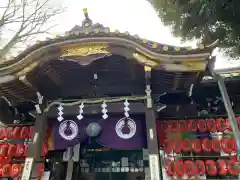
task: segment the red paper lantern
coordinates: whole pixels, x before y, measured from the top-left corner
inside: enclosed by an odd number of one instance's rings
[[[183,151],[186,152],[187,152],[191,151],[192,147],[192,143],[190,139],[184,139],[184,141],[183,139],[181,143],[183,144],[181,146]]]
[[[232,131],[232,129],[230,123],[228,119],[226,119],[226,126],[227,130]]]
[[[227,144],[229,140],[229,138],[223,138],[221,141],[221,146],[224,152],[226,153],[230,153],[231,152],[231,148],[229,148]]]
[[[188,131],[191,132],[196,132],[197,130],[197,121],[195,120],[188,120]]]
[[[202,175],[206,173],[206,170],[204,161],[200,160],[196,160],[195,162],[196,170],[196,174]]]
[[[211,152],[212,147],[211,140],[207,139],[203,139],[202,142],[202,150],[205,152]]]
[[[0,139],[2,139],[6,138],[6,128],[0,127]]]
[[[42,156],[45,157],[48,151],[48,144],[46,143],[43,144]]]
[[[167,133],[172,132],[172,126],[171,121],[166,121],[166,131]]]
[[[44,164],[43,163],[39,164],[39,166],[38,177],[42,177],[44,172]]]
[[[17,139],[21,138],[20,133],[21,135],[21,129],[23,129],[19,126],[15,127],[14,126],[12,134],[12,138],[16,138]]]
[[[188,176],[192,176],[195,175],[196,171],[195,170],[195,165],[193,161],[187,160],[185,161],[184,162],[184,174],[185,172]]]
[[[0,177],[2,177],[3,168],[3,164],[0,164]]]
[[[11,177],[18,177],[20,174],[20,164],[13,164],[11,167]]]
[[[192,144],[192,148],[195,153],[200,153],[202,150],[201,140],[199,139],[193,139],[191,140]]]
[[[180,132],[187,132],[188,130],[188,125],[186,120],[179,120],[179,126]]]
[[[207,130],[207,128],[206,121],[202,119],[203,120],[197,120],[197,125],[200,132],[206,132]]]
[[[216,121],[217,125],[217,129],[219,132],[223,132],[227,130],[227,126],[226,119],[221,118],[217,118]]]
[[[10,177],[11,173],[11,165],[9,164],[5,164],[4,166],[3,164],[2,173],[2,177]]]
[[[12,139],[13,137],[13,132],[14,128],[12,127],[7,127],[6,130],[6,136],[8,139]]]
[[[25,146],[25,149],[24,156],[27,156],[28,150],[28,145],[27,144],[23,145]]]
[[[232,152],[237,152],[237,145],[235,139],[231,138],[230,141],[230,143],[232,148]]]
[[[232,155],[234,156],[230,156],[230,160],[232,160],[236,162],[238,161],[238,159],[237,155]]]
[[[240,128],[240,116],[236,117],[236,119],[238,124],[239,130]]]
[[[223,138],[221,141],[221,145],[224,152],[227,153],[236,152],[237,149],[236,144],[234,140],[235,139],[229,138]]]
[[[168,121],[165,120],[164,123],[164,131],[167,132],[168,132]]]
[[[15,155],[19,157],[26,155],[25,154],[25,150],[26,146],[23,144],[17,144],[16,153]]]
[[[20,164],[19,169],[19,173],[21,176],[24,168],[24,164]]]
[[[215,162],[212,160],[206,160],[205,165],[206,163],[206,168],[207,174],[209,174],[211,176],[216,176],[217,172],[217,168]]]
[[[212,150],[217,153],[219,153],[221,150],[221,141],[217,139],[212,139],[211,142],[212,146]]]
[[[228,173],[226,161],[224,160],[217,160],[216,162],[218,170],[218,174],[222,176],[224,176]]]
[[[184,164],[182,160],[178,160],[174,162],[174,168],[176,176],[181,177],[183,176],[184,172]]]
[[[8,150],[8,156],[10,157],[15,156],[17,148],[17,145],[15,144],[10,144]]]
[[[7,156],[9,145],[9,144],[4,143],[6,144],[1,144],[0,147],[0,157],[4,157]]]
[[[180,140],[177,140],[173,141],[173,148],[174,152],[179,153],[182,151],[182,141]]]
[[[212,119],[208,119],[206,120],[207,124],[207,128],[209,132],[217,132],[217,125],[215,119],[211,118]]]
[[[25,126],[21,129],[20,138],[23,139],[29,138],[30,134],[30,128],[26,126]]]
[[[166,170],[167,175],[169,176],[173,176],[174,174],[174,162],[168,159],[165,159],[164,162],[164,166]]]
[[[159,146],[164,146],[164,142],[166,138],[166,133],[165,129],[166,131],[166,126],[165,121],[156,121],[157,131],[158,138],[159,144]],[[51,130],[50,132],[48,137],[52,136],[51,135]]]
[[[177,120],[173,120],[169,121],[169,124],[170,132],[175,132],[179,131],[179,125]]]
[[[236,164],[236,162],[232,160],[228,160],[227,163],[227,167],[228,171],[231,176],[235,176],[238,175],[239,169]]]
[[[164,151],[165,153],[169,153],[173,151],[173,141],[168,139],[169,140],[165,140],[164,147]]]

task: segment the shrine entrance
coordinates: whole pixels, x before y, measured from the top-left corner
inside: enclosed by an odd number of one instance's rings
[[[84,9],[85,19],[82,23],[82,27],[77,25],[63,36],[41,42],[28,49],[12,61],[5,64],[0,64],[0,98],[0,117],[4,126],[1,130],[1,137],[3,144],[1,144],[0,163],[0,177],[15,178],[26,180],[41,178],[48,174],[48,179],[55,180],[103,180],[163,180],[162,171],[162,162],[159,157],[158,133],[156,127],[156,118],[166,118],[169,112],[179,114],[182,108],[186,113],[192,108],[195,116],[196,108],[192,95],[193,88],[198,85],[214,58],[210,58],[211,53],[216,44],[200,47],[194,50],[187,47],[177,47],[158,43],[142,39],[137,36],[132,36],[127,32],[121,34],[118,30],[112,31],[99,23],[93,24],[86,9]],[[165,98],[169,94],[174,97],[176,93],[180,98]],[[180,104],[184,101],[185,105]]]
[[[74,162],[72,176],[72,180],[77,180],[81,179],[90,180],[88,179],[100,180],[104,179],[109,180],[114,180],[112,179],[120,180],[124,179],[129,180],[140,180],[145,179],[145,170],[148,171],[146,158],[147,156],[147,149],[125,150],[110,149],[102,146],[95,142],[94,141],[90,142],[86,141],[81,144],[76,144],[73,150],[74,157]],[[54,170],[54,173],[51,173],[50,179],[59,176],[59,178],[65,180],[66,174],[67,172],[62,170],[67,168],[69,161],[68,154],[69,150],[65,151],[49,151],[49,152],[46,158],[48,163],[47,169]],[[75,158],[80,158],[76,160]],[[78,153],[78,155],[75,154]]]
[[[80,161],[81,172],[81,176],[86,177],[93,176],[92,180],[93,179],[99,180],[103,179],[112,180],[114,179],[119,180],[123,179],[130,180],[145,179],[144,168],[144,166],[142,158],[142,154],[141,150],[134,150],[132,151],[128,150],[126,151],[122,150],[96,149],[88,149],[91,151],[81,156],[82,157]]]

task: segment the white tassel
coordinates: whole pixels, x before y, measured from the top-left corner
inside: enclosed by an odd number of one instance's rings
[[[36,103],[35,108],[37,113],[40,114],[42,113],[41,109],[38,103],[37,105]]]

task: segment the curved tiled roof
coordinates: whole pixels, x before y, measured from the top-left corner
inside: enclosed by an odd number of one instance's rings
[[[151,58],[157,60],[166,58],[171,60],[186,59],[200,59],[202,60],[208,58],[210,55],[212,50],[215,46],[215,42],[211,45],[207,46],[200,45],[200,47],[196,49],[192,49],[189,47],[180,47],[163,44],[139,38],[137,35],[131,36],[127,31],[123,33],[119,32],[118,30],[112,31],[108,28],[98,23],[97,24],[93,24],[91,19],[88,16],[87,10],[84,8],[85,19],[83,22],[82,26],[76,26],[69,31],[63,36],[57,36],[52,39],[48,39],[44,41],[39,41],[33,46],[28,48],[23,52],[11,61],[0,64],[0,75],[5,75],[9,73],[1,73],[1,72],[14,66],[15,65],[19,66],[19,62],[24,60],[28,56],[35,53],[37,51],[48,51],[48,48],[53,47],[59,46],[64,44],[64,46],[68,45],[72,45],[76,43],[89,43],[87,42],[95,43],[93,42],[100,43],[104,42],[111,45],[112,44],[117,46],[122,45],[127,48],[131,47],[139,52],[149,56]],[[55,48],[56,52],[63,49]],[[49,49],[49,53],[51,52]],[[33,57],[30,58],[33,59]]]
[[[94,69],[100,73],[105,74],[103,78],[105,83],[107,78],[117,74],[109,71],[115,68],[114,63],[114,61],[120,62],[115,64],[121,67],[121,71],[116,72],[124,72],[125,66],[129,72],[132,70],[135,78],[140,77],[139,69],[142,70],[143,66],[150,66],[156,69],[152,70],[153,92],[155,94],[165,92],[171,89],[188,89],[191,84],[202,74],[198,71],[205,71],[208,60],[215,43],[209,46],[201,46],[195,50],[188,47],[177,47],[142,39],[137,36],[133,36],[126,32],[122,33],[117,30],[113,31],[106,27],[98,23],[95,25],[89,17],[86,9],[84,9],[85,19],[81,26],[76,26],[62,36],[38,42],[33,46],[28,48],[11,61],[0,64],[0,95],[5,96],[18,102],[29,100],[30,101],[35,100],[37,90],[47,97],[56,97],[53,95],[66,96],[73,95],[72,91],[79,96],[79,92],[83,92],[82,86],[76,87],[74,84],[66,85],[76,77],[75,81],[87,81],[87,86],[92,86],[91,81],[85,77],[89,73],[84,74],[84,72],[90,69],[83,66],[90,63],[95,67],[102,62],[106,61],[108,56],[115,56],[120,55],[117,60],[113,57],[108,60],[108,65],[112,63],[112,67],[108,69]],[[136,88],[145,91],[144,86],[138,84]],[[113,80],[118,82],[122,75],[120,75]],[[110,91],[118,91],[119,89],[114,86]],[[131,89],[132,82],[125,86]],[[102,59],[97,62],[91,63],[97,59]],[[142,80],[137,80],[137,83],[142,82]],[[124,56],[125,60],[120,59]],[[87,88],[86,92],[91,91]],[[137,62],[132,61],[134,58]],[[59,93],[55,93],[58,89]],[[64,92],[59,91],[64,90]]]
[[[123,37],[131,40],[154,52],[162,54],[180,54],[199,53],[209,51],[209,47],[211,50],[212,46],[206,46],[202,45],[197,49],[193,49],[190,47],[181,47],[168,45],[155,42],[145,39],[140,38],[138,35],[130,35],[128,31],[126,31],[122,33],[118,30],[110,31],[110,28],[104,26],[98,23],[97,24],[93,24],[88,15],[87,9],[83,9],[85,17],[85,19],[82,24],[82,26],[76,26],[66,33],[67,35],[72,36],[79,36],[77,35],[83,34],[86,36],[91,36],[95,34],[103,34],[109,36]]]

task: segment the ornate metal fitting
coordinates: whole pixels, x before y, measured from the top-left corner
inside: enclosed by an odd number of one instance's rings
[[[133,53],[133,57],[139,62],[142,64],[145,64],[143,65],[148,66],[148,71],[150,69],[151,71],[150,67],[154,67],[158,65],[158,63],[152,60],[151,60],[145,56],[142,55],[138,53]]]
[[[147,99],[147,108],[152,108],[152,104],[151,91],[150,85],[147,85],[146,88],[145,93],[146,91]]]
[[[68,57],[83,56],[87,56],[95,54],[110,54],[110,53],[107,49],[108,45],[106,44],[94,44],[90,45],[85,45],[77,47],[72,48],[70,47],[65,47],[67,48],[63,49],[63,53],[62,53],[61,57]]]
[[[43,98],[44,98],[40,93],[40,92],[35,93],[37,94],[37,97],[38,101],[37,99],[38,104],[35,105],[36,112],[39,114],[43,113],[42,112],[40,105],[43,103]]]
[[[38,102],[38,104],[42,104],[43,102],[44,95],[43,97],[40,93],[40,92],[35,93],[37,94]]]

